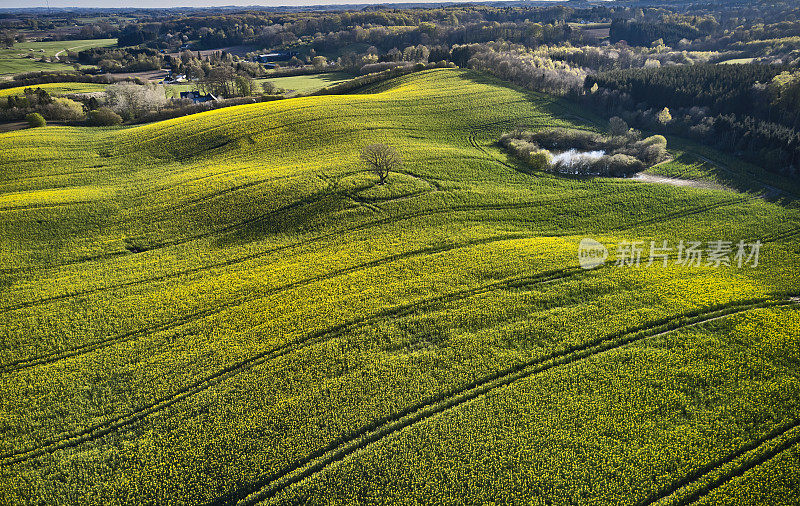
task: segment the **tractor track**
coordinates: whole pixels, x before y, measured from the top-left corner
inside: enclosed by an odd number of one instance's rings
[[[487,211],[496,211],[531,208],[583,199],[582,194],[566,198],[550,195],[540,200],[494,204],[457,205],[448,207],[429,209],[377,219],[340,230],[323,234],[299,241],[279,246],[266,251],[251,254],[221,262],[153,277],[135,280],[97,288],[53,296],[0,308],[0,314],[68,298],[86,295],[144,283],[155,282],[222,267],[225,267],[286,251],[290,249],[302,247],[348,233],[366,230],[371,228],[401,221],[452,212]],[[40,270],[62,267],[106,258],[117,257],[128,254],[116,253],[72,262],[43,267]],[[148,248],[146,252],[218,234],[221,230],[179,242],[164,243]],[[228,229],[239,228],[244,223],[238,223]],[[292,208],[300,207],[301,204],[293,203]],[[618,193],[618,190],[611,190],[607,194]],[[22,267],[15,270],[23,270],[28,268]],[[310,197],[307,203],[313,202]],[[287,209],[288,205],[280,209]],[[276,209],[273,214],[280,211]]]
[[[746,203],[757,198],[757,197],[742,198],[732,199],[716,203],[685,208],[678,211],[642,220],[627,225],[617,230],[624,230],[640,226],[644,226],[658,224],[668,221],[687,217],[729,206]]]
[[[569,278],[584,272],[581,268],[574,267],[560,270],[543,272],[530,276],[518,276],[472,288],[461,290],[382,310],[368,317],[356,319],[311,333],[228,366],[171,394],[123,415],[118,415],[100,423],[46,440],[37,446],[0,455],[0,466],[17,464],[45,454],[93,440],[115,431],[131,425],[148,416],[161,411],[181,400],[208,389],[217,384],[255,366],[341,335],[348,331],[388,318],[396,318],[413,313],[424,307],[431,307],[465,299],[504,288],[531,286]]]
[[[742,475],[749,470],[758,466],[771,459],[800,442],[800,419],[796,419],[775,428],[768,433],[747,443],[733,452],[693,471],[682,478],[650,496],[638,504],[638,506],[650,506],[670,498],[677,493],[690,487],[716,471],[720,471],[727,466],[731,467],[709,482],[705,483],[689,494],[676,500],[672,504],[684,506],[693,503],[734,478]],[[757,454],[748,458],[747,454],[754,452]],[[780,441],[785,436],[794,430],[790,436]]]
[[[341,461],[353,453],[394,434],[408,427],[482,396],[516,381],[558,366],[567,365],[644,339],[663,335],[682,329],[702,324],[758,308],[796,304],[792,299],[771,300],[763,299],[759,301],[748,301],[672,317],[626,332],[603,337],[563,351],[550,354],[493,374],[388,416],[337,440],[273,475],[241,489],[233,491],[211,502],[211,504],[229,504],[236,501],[240,504],[253,504],[273,497],[288,487],[308,478]]]
[[[231,301],[185,315],[164,323],[128,332],[90,343],[45,355],[17,360],[0,365],[0,375],[40,365],[48,364],[94,351],[138,337],[176,328],[214,314],[293,289],[393,262],[418,256],[426,256],[479,245],[502,241],[526,238],[531,236],[524,234],[508,234],[473,241],[423,248],[382,258],[289,283],[266,290],[254,296],[240,296]]]

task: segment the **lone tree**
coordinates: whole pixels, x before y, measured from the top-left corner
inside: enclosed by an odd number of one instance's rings
[[[372,144],[363,148],[360,157],[370,170],[379,177],[379,184],[384,184],[386,179],[391,171],[397,171],[402,165],[402,161],[396,150],[391,147],[384,144]]]

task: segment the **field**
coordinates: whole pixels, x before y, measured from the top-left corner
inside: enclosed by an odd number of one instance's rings
[[[719,64],[746,64],[750,63],[755,59],[753,58],[739,58],[735,59],[732,59],[719,62]]]
[[[354,78],[352,75],[340,72],[327,73],[262,79],[256,79],[255,81],[260,84],[268,81],[272,83],[277,87],[291,93],[308,93]],[[195,84],[179,84],[177,85],[167,85],[167,90],[168,96],[176,96],[183,91],[190,91],[196,89]]]
[[[19,73],[38,71],[53,71],[74,70],[71,65],[60,63],[43,62],[37,61],[44,57],[52,57],[57,56],[62,52],[69,50],[78,51],[95,47],[108,47],[116,45],[116,39],[94,39],[92,40],[78,40],[16,43],[12,48],[0,49],[0,76],[8,76]]]
[[[567,504],[797,504],[800,499],[800,246],[800,208],[790,197],[769,198],[758,184],[740,191],[699,189],[614,179],[578,179],[525,171],[494,144],[501,134],[517,126],[603,128],[572,105],[546,96],[521,91],[479,73],[450,69],[424,71],[372,86],[357,94],[308,97],[226,108],[153,124],[125,128],[49,127],[0,134],[0,337],[0,503],[117,504],[424,502]],[[615,266],[623,241],[762,241],[759,266],[667,265]],[[400,151],[405,165],[382,185],[359,165],[359,147],[378,141]],[[682,146],[664,173],[711,177],[716,154]],[[613,247],[608,263],[591,271],[578,267],[578,243],[587,236]]]
[[[5,97],[13,95],[23,95],[26,88],[40,88],[52,95],[80,94],[98,92],[104,91],[107,85],[106,84],[90,83],[65,82],[63,83],[48,83],[29,86],[24,86],[4,89],[0,89],[0,97]]]
[[[334,85],[353,78],[353,75],[340,72],[283,77],[267,79],[277,87],[290,91],[302,93],[313,92],[325,87]]]

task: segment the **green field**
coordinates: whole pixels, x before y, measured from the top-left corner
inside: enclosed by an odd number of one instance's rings
[[[354,76],[345,73],[337,72],[264,79],[256,79],[255,81],[260,84],[268,81],[273,83],[277,88],[281,88],[290,93],[308,93],[352,79]],[[178,84],[176,85],[167,85],[167,92],[168,96],[178,96],[181,91],[189,91],[197,89],[196,85],[192,84]]]
[[[289,91],[301,93],[313,92],[325,87],[330,86],[352,79],[353,75],[340,72],[327,73],[284,77],[265,79],[271,82],[277,87]],[[258,80],[263,82],[264,80]]]
[[[93,39],[91,40],[77,40],[16,43],[12,48],[0,49],[0,76],[8,76],[20,73],[39,71],[66,71],[73,70],[73,66],[62,63],[43,62],[37,61],[44,57],[53,57],[66,50],[78,51],[95,47],[110,47],[116,45],[117,39]]]
[[[763,200],[756,185],[749,192],[699,189],[612,179],[578,179],[525,171],[494,145],[501,134],[519,125],[599,128],[566,102],[512,88],[483,75],[461,70],[430,70],[395,79],[351,95],[306,97],[227,108],[142,126],[121,128],[47,127],[0,134],[0,329],[0,504],[374,503],[687,504],[797,504],[800,499],[800,311],[800,210],[794,200]],[[577,248],[584,236],[617,246],[623,241],[763,241],[759,266],[607,266],[585,271],[578,266]],[[382,185],[359,165],[359,149],[376,141],[396,147],[406,163]],[[687,149],[664,171],[704,177]]]
[[[755,59],[753,58],[739,58],[735,59],[732,59],[719,62],[721,64],[746,64],[750,63]]]
[[[40,88],[52,95],[81,94],[87,93],[100,92],[104,91],[107,86],[107,84],[68,82],[62,83],[49,83],[3,89],[0,89],[0,97],[5,97],[13,95],[23,95],[26,88]]]

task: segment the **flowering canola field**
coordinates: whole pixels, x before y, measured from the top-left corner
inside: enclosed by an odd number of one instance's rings
[[[556,99],[517,90],[480,74],[450,69],[419,72],[348,95],[310,97],[233,107],[136,127],[116,128],[47,127],[0,134],[0,504],[212,504],[398,502],[524,502],[534,504],[796,504],[800,499],[800,245],[800,208],[791,200],[767,201],[751,193],[641,183],[622,179],[573,179],[523,170],[493,143],[514,126],[599,128],[580,121],[580,111]],[[720,241],[761,243],[758,265],[647,264],[647,244]],[[359,147],[379,141],[396,147],[405,165],[382,186],[358,165]],[[578,265],[578,244],[588,236],[610,247],[605,266],[586,271]],[[617,244],[645,243],[642,264],[616,266]]]

